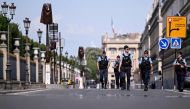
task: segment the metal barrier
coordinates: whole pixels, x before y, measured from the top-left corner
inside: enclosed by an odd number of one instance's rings
[[[36,64],[35,63],[31,63],[30,65],[31,73],[31,82],[36,82]]]
[[[10,76],[11,80],[16,80],[17,79],[16,74],[16,57],[12,56],[10,56],[9,60],[10,58],[10,64],[11,66],[10,67],[11,71]]]
[[[0,53],[0,80],[3,79],[3,54]]]
[[[25,81],[26,69],[26,60],[24,59],[20,59],[20,79],[21,81]]]

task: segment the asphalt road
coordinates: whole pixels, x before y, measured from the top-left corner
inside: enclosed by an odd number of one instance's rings
[[[129,91],[113,90],[100,90],[94,89],[86,90],[68,89],[70,90],[63,89],[65,90],[57,89],[50,89],[52,90],[37,91],[29,92],[17,93],[6,95],[0,95],[0,109],[190,109],[190,95],[188,92],[187,94],[170,91],[154,90],[150,90],[147,92],[142,91],[144,90],[133,90]]]

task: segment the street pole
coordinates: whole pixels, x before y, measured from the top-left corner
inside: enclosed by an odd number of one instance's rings
[[[5,18],[6,16],[7,24],[8,24],[7,31],[7,60],[6,67],[7,65],[6,72],[6,79],[8,83],[6,84],[9,86],[5,86],[5,89],[12,89],[11,82],[12,77],[11,76],[11,72],[9,60],[9,26],[10,22],[13,18],[13,17],[15,14],[16,7],[13,2],[12,4],[11,2],[11,5],[7,5],[6,2],[2,2],[4,3],[1,5],[2,10],[2,14],[3,14]],[[8,18],[6,15],[8,11],[8,9],[9,9],[11,17],[12,18]]]
[[[26,54],[25,53],[26,61],[26,72],[25,77],[26,75],[25,80],[25,88],[28,88],[29,80],[29,63],[30,55],[28,51],[30,50],[28,40],[28,33],[30,26],[31,20],[30,22],[29,18],[26,18],[23,20],[26,33],[26,44],[25,48]]]
[[[163,52],[162,63],[162,73],[161,71],[162,75],[161,73],[162,78],[161,76],[162,80],[162,91],[164,89],[163,84],[164,86],[163,82],[164,84],[163,77],[163,69],[164,57],[164,50],[163,48]]]
[[[176,72],[174,68],[174,91],[176,88]],[[176,54],[177,50],[175,48],[175,60],[176,58]]]
[[[39,52],[38,63],[39,77],[39,82],[42,83],[43,83],[43,78],[42,75],[43,77],[42,72],[41,57],[41,46],[40,48],[41,43],[42,31],[39,29],[37,32],[39,40]]]
[[[59,32],[59,41],[60,53],[60,59],[59,57],[60,63],[59,61],[60,67],[60,82],[61,84],[62,77],[62,73],[61,62],[62,64],[61,60],[62,56],[62,52],[61,39],[61,32]]]

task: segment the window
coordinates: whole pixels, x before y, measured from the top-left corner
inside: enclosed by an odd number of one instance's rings
[[[135,48],[131,48],[130,51],[130,52],[132,56],[133,59],[135,55]]]
[[[112,61],[111,62],[113,67],[115,62],[113,61]]]
[[[111,53],[112,55],[115,54],[116,50],[116,48],[110,48]]]
[[[124,52],[124,48],[119,48],[120,53],[123,53]]]
[[[111,75],[111,77],[114,77],[114,75]]]

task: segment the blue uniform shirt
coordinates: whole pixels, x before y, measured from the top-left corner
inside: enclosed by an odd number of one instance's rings
[[[97,62],[100,62],[101,60],[101,56],[99,57],[98,58]],[[107,57],[107,58],[108,63],[110,59]],[[105,58],[104,55],[103,58]]]
[[[123,52],[120,56],[121,57],[120,60],[122,62],[124,55],[123,57],[123,53],[126,57],[127,56],[130,54],[130,58],[132,61],[132,55],[130,53],[126,53],[124,50],[124,54]]]
[[[151,58],[149,56],[149,60],[150,64],[152,64],[153,63]],[[142,56],[139,61],[139,64],[143,63],[142,62]],[[148,57],[144,57],[145,61],[146,59],[147,61]]]

